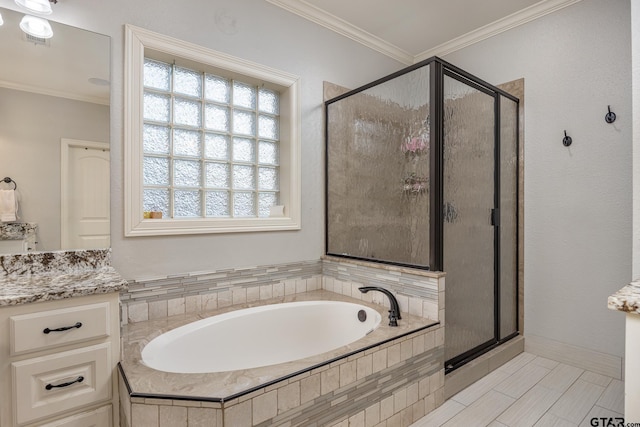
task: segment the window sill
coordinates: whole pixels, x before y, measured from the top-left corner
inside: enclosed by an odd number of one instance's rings
[[[290,217],[276,217],[274,218],[242,218],[216,219],[204,218],[182,219],[143,219],[132,227],[128,229],[127,237],[139,236],[175,235],[200,234],[275,231],[300,230],[300,221]]]

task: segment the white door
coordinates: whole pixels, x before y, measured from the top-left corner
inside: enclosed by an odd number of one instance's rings
[[[85,249],[106,248],[110,246],[110,186],[109,181],[110,161],[109,144],[96,142],[62,139],[62,159],[61,163],[62,171],[62,194],[61,243],[62,249]]]

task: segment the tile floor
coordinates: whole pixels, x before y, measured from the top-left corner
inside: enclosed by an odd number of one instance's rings
[[[622,381],[544,358],[525,352],[447,400],[443,405],[415,423],[410,427],[479,427],[483,426],[496,427],[576,427],[591,426],[590,421],[592,417],[623,417],[624,407],[624,387]]]

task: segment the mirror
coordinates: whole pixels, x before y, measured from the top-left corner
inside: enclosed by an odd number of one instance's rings
[[[3,23],[0,27],[0,168],[0,190],[10,190],[17,186],[15,194],[19,202],[17,223],[28,223],[37,225],[35,251],[102,248],[109,246],[109,158],[110,37],[51,21],[53,37],[45,40],[26,35],[18,26],[25,13],[0,7]],[[5,232],[8,228],[16,228],[10,221],[0,222],[0,254],[19,252],[16,247],[34,248],[7,241],[16,239],[15,233]],[[10,178],[13,182],[3,182],[4,177]]]

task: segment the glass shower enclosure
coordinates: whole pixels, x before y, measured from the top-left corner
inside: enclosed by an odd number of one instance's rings
[[[445,362],[447,371],[457,368],[475,357],[518,334],[518,102],[517,98],[438,58],[433,57],[326,102],[326,253],[335,256],[446,272]]]

